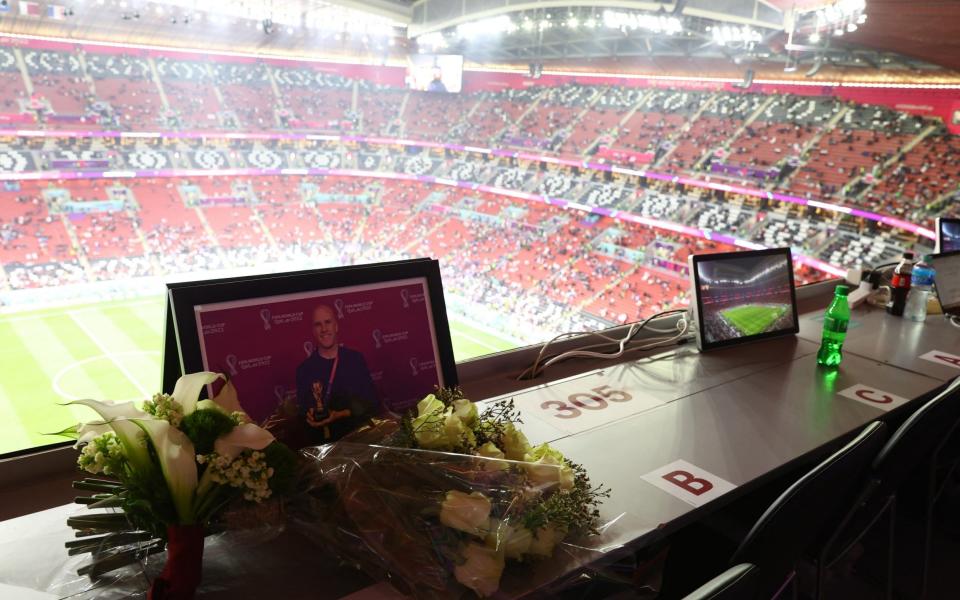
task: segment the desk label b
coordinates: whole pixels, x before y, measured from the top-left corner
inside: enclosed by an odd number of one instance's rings
[[[735,485],[694,465],[682,460],[677,460],[642,476],[645,481],[681,500],[696,507],[701,506],[734,489]]]
[[[880,409],[884,411],[888,411],[901,405],[909,401],[908,399],[886,392],[864,384],[856,384],[837,393],[840,395]]]

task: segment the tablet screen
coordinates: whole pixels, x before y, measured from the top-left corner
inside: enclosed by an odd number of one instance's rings
[[[773,336],[798,332],[798,323],[791,256],[789,248],[692,256],[690,261],[697,307],[698,339],[701,349],[705,349]]]

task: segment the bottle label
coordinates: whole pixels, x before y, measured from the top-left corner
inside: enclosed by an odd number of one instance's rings
[[[909,288],[911,284],[912,273],[903,274],[899,273],[894,273],[891,284],[895,288]]]
[[[839,333],[846,333],[848,325],[847,320],[840,320],[829,316],[824,317],[824,330]]]

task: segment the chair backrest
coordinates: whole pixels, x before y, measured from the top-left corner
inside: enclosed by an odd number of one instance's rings
[[[753,600],[756,596],[758,570],[756,566],[748,563],[742,563],[734,566],[717,576],[686,596],[682,600]]]
[[[960,377],[958,377],[940,393],[912,414],[890,437],[873,461],[873,475],[877,485],[875,492],[880,498],[895,492],[908,475],[915,470],[931,455],[938,444],[946,439],[950,432],[960,419]]]
[[[856,494],[862,487],[872,462],[888,437],[886,425],[878,421],[870,424],[851,441],[794,483],[777,498],[756,522],[734,554],[730,564],[747,562],[757,565],[760,571],[758,593],[770,597],[779,589],[794,563],[819,535],[826,524],[853,505]]]

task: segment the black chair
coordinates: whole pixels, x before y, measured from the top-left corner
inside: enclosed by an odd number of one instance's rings
[[[756,596],[756,592],[758,580],[758,570],[756,566],[745,562],[732,567],[688,595],[682,600],[753,600]]]
[[[793,574],[795,563],[819,536],[823,535],[824,527],[842,515],[853,503],[873,460],[887,439],[887,426],[878,421],[868,425],[851,441],[802,477],[781,494],[759,518],[734,553],[729,564],[750,563],[757,566],[757,598],[769,599],[778,595]]]
[[[941,446],[950,436],[960,419],[960,378],[957,378],[944,390],[911,415],[893,434],[874,459],[868,479],[860,491],[851,509],[831,529],[831,533],[821,545],[817,565],[816,598],[822,598],[824,569],[831,567],[862,539],[886,513],[888,519],[887,565],[885,578],[886,598],[892,598],[895,548],[895,527],[897,490],[910,474],[925,465],[930,469]],[[928,504],[927,538],[925,542],[923,575],[925,584],[927,559],[929,554],[929,526],[932,504]]]

